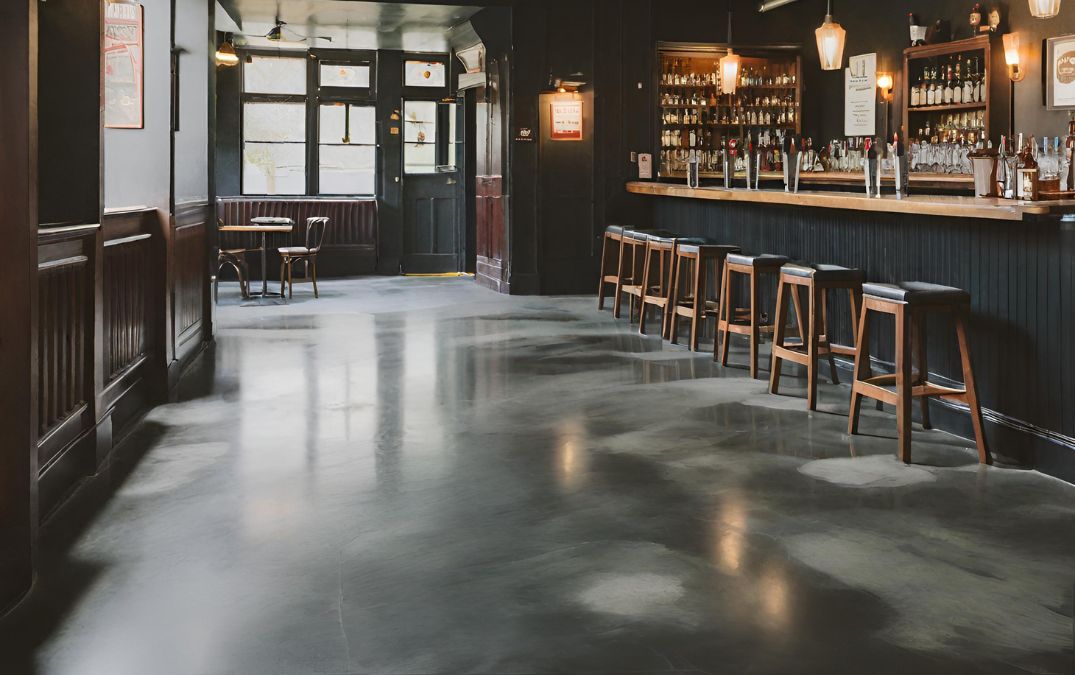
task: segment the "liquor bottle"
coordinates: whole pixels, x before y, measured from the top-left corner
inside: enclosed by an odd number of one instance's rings
[[[961,58],[957,58],[955,65],[955,74],[953,82],[953,93],[952,102],[956,104],[964,103],[963,94],[964,89],[963,84],[963,78],[961,70]]]
[[[936,68],[929,68],[927,72],[926,106],[932,106],[936,104],[936,93],[937,91],[935,78]]]
[[[942,72],[944,83],[945,84],[943,92],[943,103],[946,105],[952,104],[954,99],[954,88],[953,84],[954,80],[954,74],[951,56],[947,66]]]
[[[920,94],[920,85],[918,81],[911,86],[910,97],[910,101],[909,103],[910,107],[917,107],[921,105]]]

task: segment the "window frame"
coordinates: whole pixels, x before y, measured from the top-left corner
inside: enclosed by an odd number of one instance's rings
[[[456,173],[458,169],[458,161],[454,168],[447,170],[440,169],[446,165],[448,153],[448,136],[451,124],[447,107],[441,103],[459,103],[458,98],[453,95],[452,79],[456,73],[453,69],[455,63],[448,53],[404,52],[400,64],[400,77],[402,97],[400,111],[404,112],[407,101],[418,102],[432,102],[436,104],[436,117],[435,163],[433,172],[414,173],[406,171],[406,148],[408,144],[405,137],[401,138],[401,151],[400,164],[402,176],[429,176]],[[408,61],[421,61],[429,63],[443,63],[445,68],[445,84],[441,87],[406,87],[406,65]]]
[[[370,50],[322,50],[294,51],[252,48],[240,48],[239,53],[241,66],[239,80],[239,179],[240,195],[254,197],[289,197],[378,198],[383,164],[381,122],[375,118],[374,141],[374,192],[370,194],[344,194],[320,195],[320,108],[322,104],[340,103],[377,108],[377,52]],[[245,140],[245,116],[243,112],[246,103],[302,103],[305,107],[305,169],[304,194],[275,195],[247,192],[244,154]],[[245,67],[249,57],[260,56],[302,59],[306,62],[306,94],[272,94],[250,93],[245,91]],[[320,87],[320,66],[322,65],[367,65],[370,69],[370,86],[366,88],[338,87]]]
[[[308,71],[306,80],[307,94],[270,94],[245,92],[246,66],[250,57],[303,58],[301,54],[292,55],[278,50],[247,49],[240,52],[239,103],[239,152],[240,194],[244,196],[265,197],[289,196],[293,197],[302,195],[273,195],[262,193],[246,192],[245,151],[246,140],[245,117],[245,107],[247,103],[300,103],[305,106],[306,116],[304,133],[306,146],[304,154],[306,159],[305,174],[306,172],[305,189],[309,190],[309,108],[308,104],[309,82]]]

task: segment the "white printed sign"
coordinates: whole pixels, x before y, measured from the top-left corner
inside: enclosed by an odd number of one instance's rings
[[[845,136],[874,136],[876,132],[876,107],[877,103],[876,80],[877,57],[876,53],[850,57],[848,67],[845,71]]]

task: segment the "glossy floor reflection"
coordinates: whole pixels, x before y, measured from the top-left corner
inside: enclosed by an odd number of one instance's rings
[[[80,492],[45,529],[41,575],[31,597],[1,624],[4,672],[64,674],[229,673],[1071,673],[1075,559],[1075,488],[1033,472],[979,467],[967,442],[936,432],[916,432],[914,467],[896,462],[894,418],[871,409],[854,441],[845,436],[847,389],[822,385],[822,412],[808,415],[791,367],[784,396],[773,397],[738,369],[720,370],[709,359],[639,336],[586,299],[508,298],[489,293],[465,279],[376,279],[326,282],[319,302],[302,291],[289,306],[221,304],[217,343],[183,385],[183,401],[156,409],[122,448],[110,472]]]

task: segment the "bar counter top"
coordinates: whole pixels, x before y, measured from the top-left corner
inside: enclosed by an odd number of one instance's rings
[[[685,185],[640,181],[627,182],[627,192],[637,194],[736,202],[800,206],[818,208],[984,219],[1008,221],[1024,221],[1075,214],[1075,200],[1037,201],[1012,200],[963,196],[913,195],[899,198],[889,193],[880,197],[868,197],[863,193],[810,191],[801,190],[797,193],[786,192],[782,189],[763,189],[755,191],[742,188],[705,187],[690,188]]]

